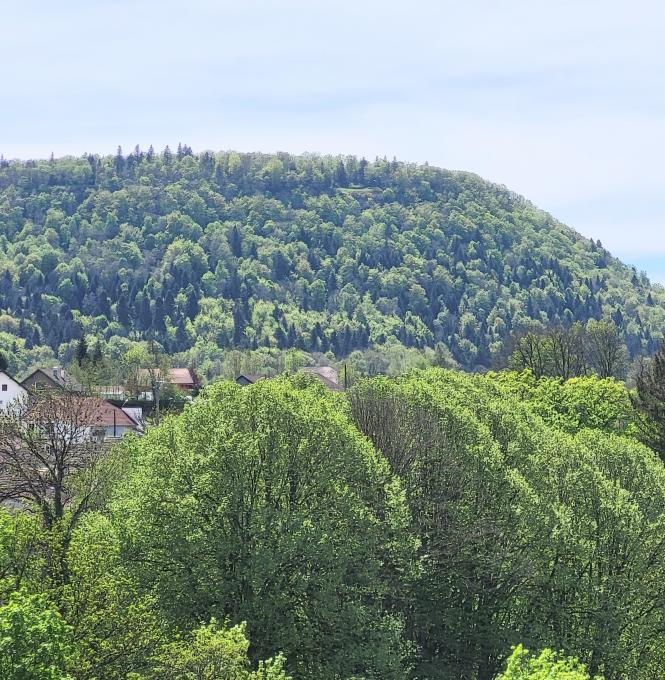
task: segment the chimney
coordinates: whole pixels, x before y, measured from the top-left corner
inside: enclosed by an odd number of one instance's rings
[[[59,381],[61,377],[60,372],[61,370],[59,366],[54,366],[52,370],[53,372],[54,378],[58,381]]]

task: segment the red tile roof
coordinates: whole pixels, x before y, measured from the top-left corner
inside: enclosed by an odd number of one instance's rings
[[[190,369],[186,368],[171,368],[169,371],[169,377],[172,383],[177,385],[196,384],[196,380]]]
[[[168,379],[172,384],[181,386],[196,385],[197,381],[191,369],[186,368],[170,368],[168,372]],[[139,380],[145,385],[149,385],[153,377],[156,379],[161,379],[159,369],[142,369],[139,373]]]
[[[93,425],[111,427],[114,425],[118,427],[128,427],[133,429],[137,429],[137,423],[126,413],[123,410],[104,400],[96,397],[89,397],[91,405],[94,407],[91,411],[93,420]]]

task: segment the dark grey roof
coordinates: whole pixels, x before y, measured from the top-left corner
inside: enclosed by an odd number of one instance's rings
[[[236,378],[236,382],[244,378],[248,383],[254,383],[260,380],[266,379],[266,376],[254,374],[241,374]]]
[[[21,382],[22,385],[36,374],[40,373],[46,377],[50,382],[59,387],[82,392],[83,388],[78,381],[71,376],[62,368],[52,368],[40,367],[34,371]]]

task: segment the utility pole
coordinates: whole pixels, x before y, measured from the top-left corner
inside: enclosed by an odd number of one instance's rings
[[[160,412],[160,401],[161,385],[162,381],[155,381],[155,405],[156,421],[159,422]]]

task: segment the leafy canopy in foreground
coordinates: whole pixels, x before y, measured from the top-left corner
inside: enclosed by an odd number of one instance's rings
[[[529,370],[520,372],[504,372],[488,374],[505,392],[527,403],[530,409],[541,417],[547,424],[572,434],[586,428],[597,429],[612,433],[636,436],[640,432],[638,415],[632,402],[630,394],[623,383],[611,378],[602,379],[595,376],[578,377],[565,380],[558,378],[536,378]]]
[[[514,649],[507,662],[505,671],[498,676],[495,680],[602,680],[601,676],[590,677],[585,666],[576,659],[558,654],[549,649],[545,649],[537,656],[530,653],[520,645]]]
[[[402,619],[391,603],[400,587],[397,574],[405,574],[413,541],[406,530],[408,514],[401,488],[386,464],[340,412],[340,406],[322,385],[303,378],[300,388],[288,380],[277,379],[242,388],[233,383],[215,384],[181,415],[167,420],[134,444],[137,466],[115,501],[115,518],[129,539],[126,556],[142,586],[156,594],[158,607],[177,626],[190,626],[210,616],[236,624],[247,620],[255,660],[284,652],[294,675],[300,678],[349,677],[356,673],[379,678],[402,678]]]
[[[4,680],[74,680],[66,671],[68,655],[71,651],[71,631],[58,612],[49,605],[43,596],[17,591],[12,593],[7,603],[0,607],[0,677]]]
[[[167,677],[172,680],[291,680],[283,671],[284,661],[282,655],[267,661],[260,661],[257,671],[251,671],[248,655],[249,643],[245,635],[245,623],[228,628],[219,627],[216,620],[212,619],[209,624],[200,626],[184,639],[173,642],[167,646],[161,658],[154,678]]]
[[[625,388],[615,381],[585,378],[566,382],[515,374],[482,376],[428,368],[399,377],[360,380],[346,393],[332,393],[310,375],[264,381],[243,389],[234,383],[215,383],[182,412],[114,450],[114,475],[68,532],[65,518],[50,524],[40,521],[39,506],[26,503],[21,512],[0,511],[0,663],[7,678],[67,680],[258,679],[471,680],[556,678],[578,680],[601,674],[605,680],[650,680],[661,677],[665,659],[662,631],[665,624],[665,472],[662,462],[622,425],[631,412]],[[544,652],[532,656],[519,647],[506,666],[511,648],[519,644]]]
[[[566,650],[587,661],[591,671],[603,673],[608,678],[649,677],[663,660],[661,637],[665,568],[665,471],[653,453],[630,437],[589,428],[576,431],[571,423],[582,417],[589,419],[597,404],[592,387],[605,388],[605,381],[591,382],[589,404],[578,398],[568,401],[565,414],[567,433],[545,423],[526,402],[509,393],[495,378],[438,370],[417,371],[396,380],[381,378],[358,382],[350,392],[351,411],[358,428],[370,438],[402,480],[412,512],[412,530],[420,539],[418,578],[408,584],[407,632],[419,651],[416,675],[431,678],[466,677],[487,680],[497,674],[507,649],[519,643]]]

